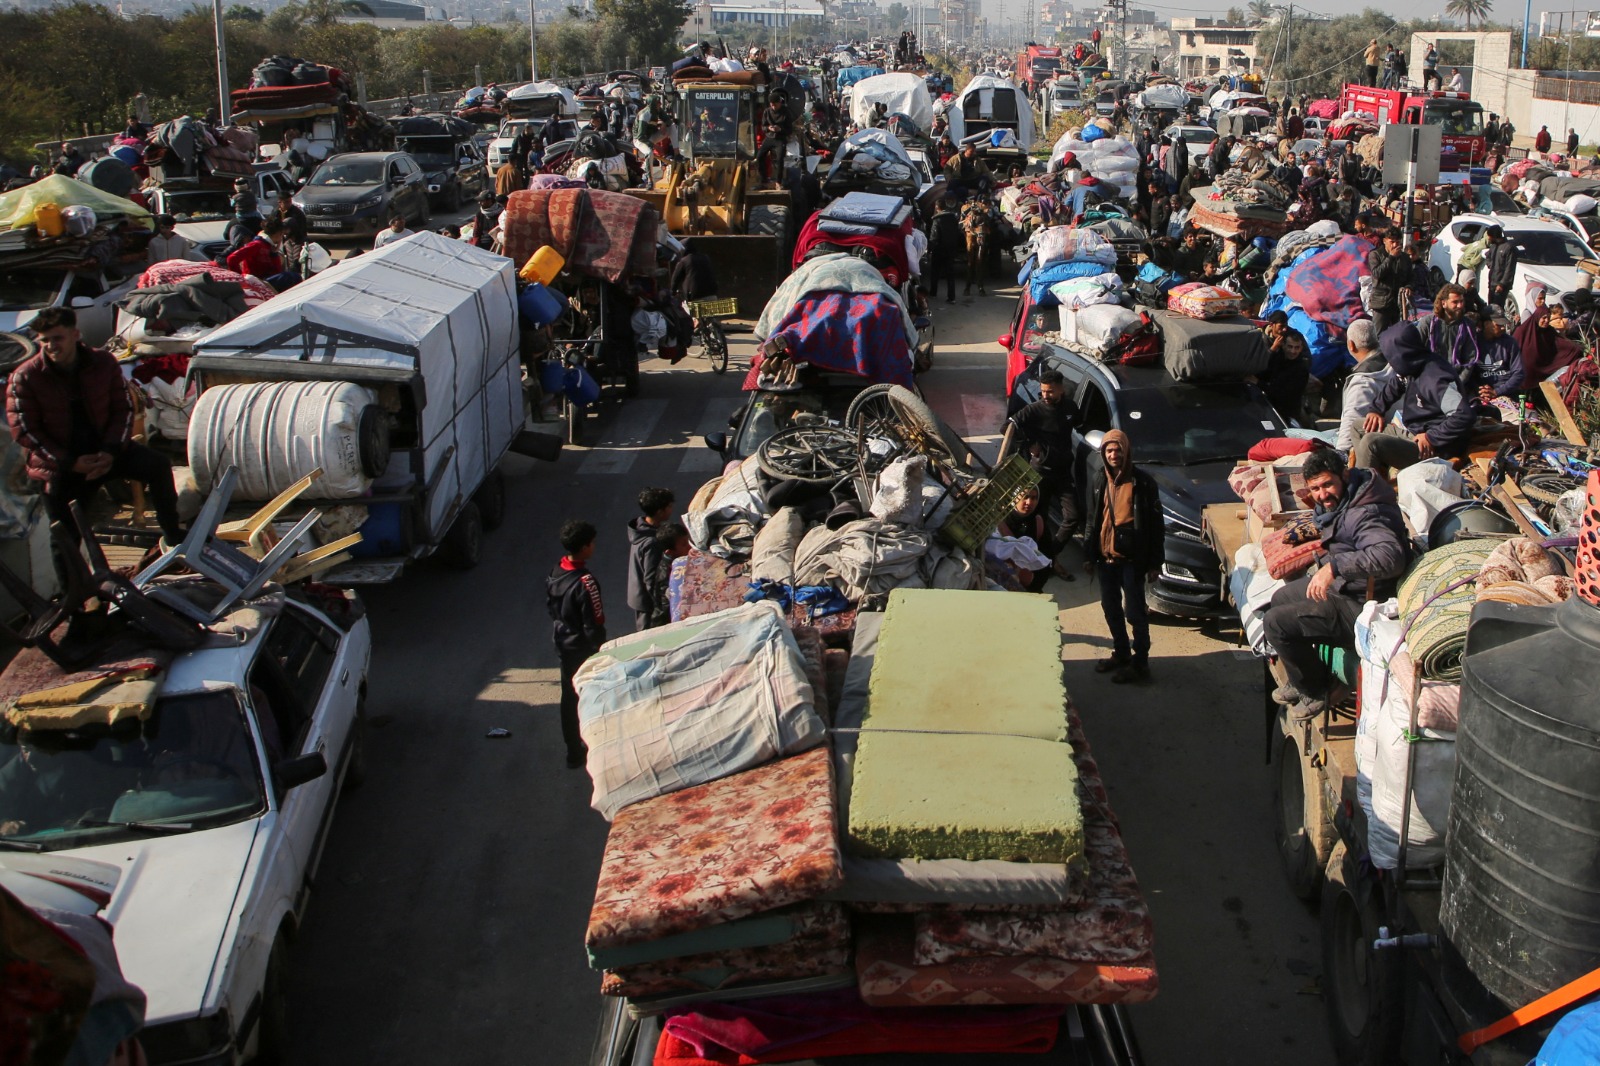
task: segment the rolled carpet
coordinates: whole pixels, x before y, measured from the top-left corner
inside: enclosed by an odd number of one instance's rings
[[[1467,630],[1476,598],[1473,582],[1497,544],[1490,540],[1463,540],[1435,549],[1422,556],[1401,584],[1398,597],[1401,623],[1406,626],[1406,642],[1412,658],[1426,680],[1458,682],[1461,678]]]

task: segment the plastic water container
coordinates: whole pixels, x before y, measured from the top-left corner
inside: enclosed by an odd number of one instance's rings
[[[61,236],[65,230],[65,226],[60,205],[53,202],[45,202],[37,205],[34,214],[34,223],[41,237],[52,238]]]
[[[599,383],[582,367],[566,368],[565,379],[565,390],[569,399],[576,403],[584,405],[594,403],[600,398],[601,390]]]
[[[533,283],[526,286],[518,298],[518,305],[521,316],[529,323],[535,326],[547,325],[559,318],[562,312],[562,305],[555,295],[541,283]]]
[[[565,391],[566,387],[566,368],[558,359],[548,359],[540,362],[539,377],[541,389],[548,395],[552,395]]]
[[[549,285],[558,275],[565,265],[565,258],[551,246],[546,245],[541,247],[531,255],[518,272],[522,280],[544,286]]]
[[[405,506],[400,503],[377,503],[368,506],[368,517],[358,530],[364,539],[351,549],[352,556],[359,558],[372,558],[404,554],[407,550],[404,522],[405,518]]]

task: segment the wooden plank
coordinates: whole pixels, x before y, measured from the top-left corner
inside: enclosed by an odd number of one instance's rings
[[[1545,535],[1534,526],[1524,512],[1524,508],[1532,509],[1526,498],[1512,482],[1506,481],[1495,487],[1491,493],[1505,508],[1509,516],[1525,535],[1536,540],[1543,540]]]
[[[1237,553],[1246,541],[1245,507],[1241,504],[1224,502],[1205,506],[1202,513],[1202,526],[1208,540],[1225,568],[1231,566]]]
[[[1540,390],[1564,437],[1573,444],[1582,445],[1587,443],[1586,438],[1572,416],[1560,394],[1559,386],[1554,382],[1546,381],[1540,384]]]

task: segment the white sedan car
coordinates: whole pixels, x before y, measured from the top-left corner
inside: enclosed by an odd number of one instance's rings
[[[1162,136],[1170,143],[1173,136],[1177,135],[1182,138],[1188,153],[1188,161],[1191,165],[1204,166],[1218,136],[1217,132],[1209,126],[1175,124],[1166,128]]]
[[[1576,265],[1580,259],[1592,257],[1594,253],[1566,228],[1556,223],[1528,218],[1512,219],[1469,214],[1456,218],[1442,229],[1432,245],[1429,257],[1429,275],[1435,287],[1453,279],[1462,248],[1478,239],[1488,225],[1500,225],[1520,252],[1514,282],[1505,307],[1508,318],[1515,322],[1531,313],[1535,304],[1543,298],[1552,300],[1577,288]],[[1486,263],[1479,273],[1478,293],[1488,297],[1488,271]]]
[[[152,1066],[235,1066],[259,1055],[266,1061],[285,1062],[287,947],[296,932],[342,784],[359,781],[371,629],[358,600],[330,598],[310,603],[292,599],[241,640],[178,655],[166,668],[148,716],[66,730],[33,730],[0,723],[0,864],[7,854],[54,853],[111,864],[121,872],[102,915],[112,925],[123,973],[149,997],[141,1041]]]

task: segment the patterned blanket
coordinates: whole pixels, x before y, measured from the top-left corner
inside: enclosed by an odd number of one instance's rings
[[[811,294],[828,293],[875,294],[898,309],[904,333],[903,343],[908,347],[916,345],[917,331],[898,294],[875,268],[853,255],[838,253],[817,257],[801,264],[778,287],[763,309],[754,330],[757,340],[765,340],[783,328],[785,322],[791,319],[799,303]]]
[[[585,276],[616,282],[630,274],[649,274],[654,268],[654,242],[659,215],[649,203],[625,194],[585,188],[520,190],[508,196],[503,234],[504,254],[520,265],[542,246],[549,245],[565,258],[568,269]]]

